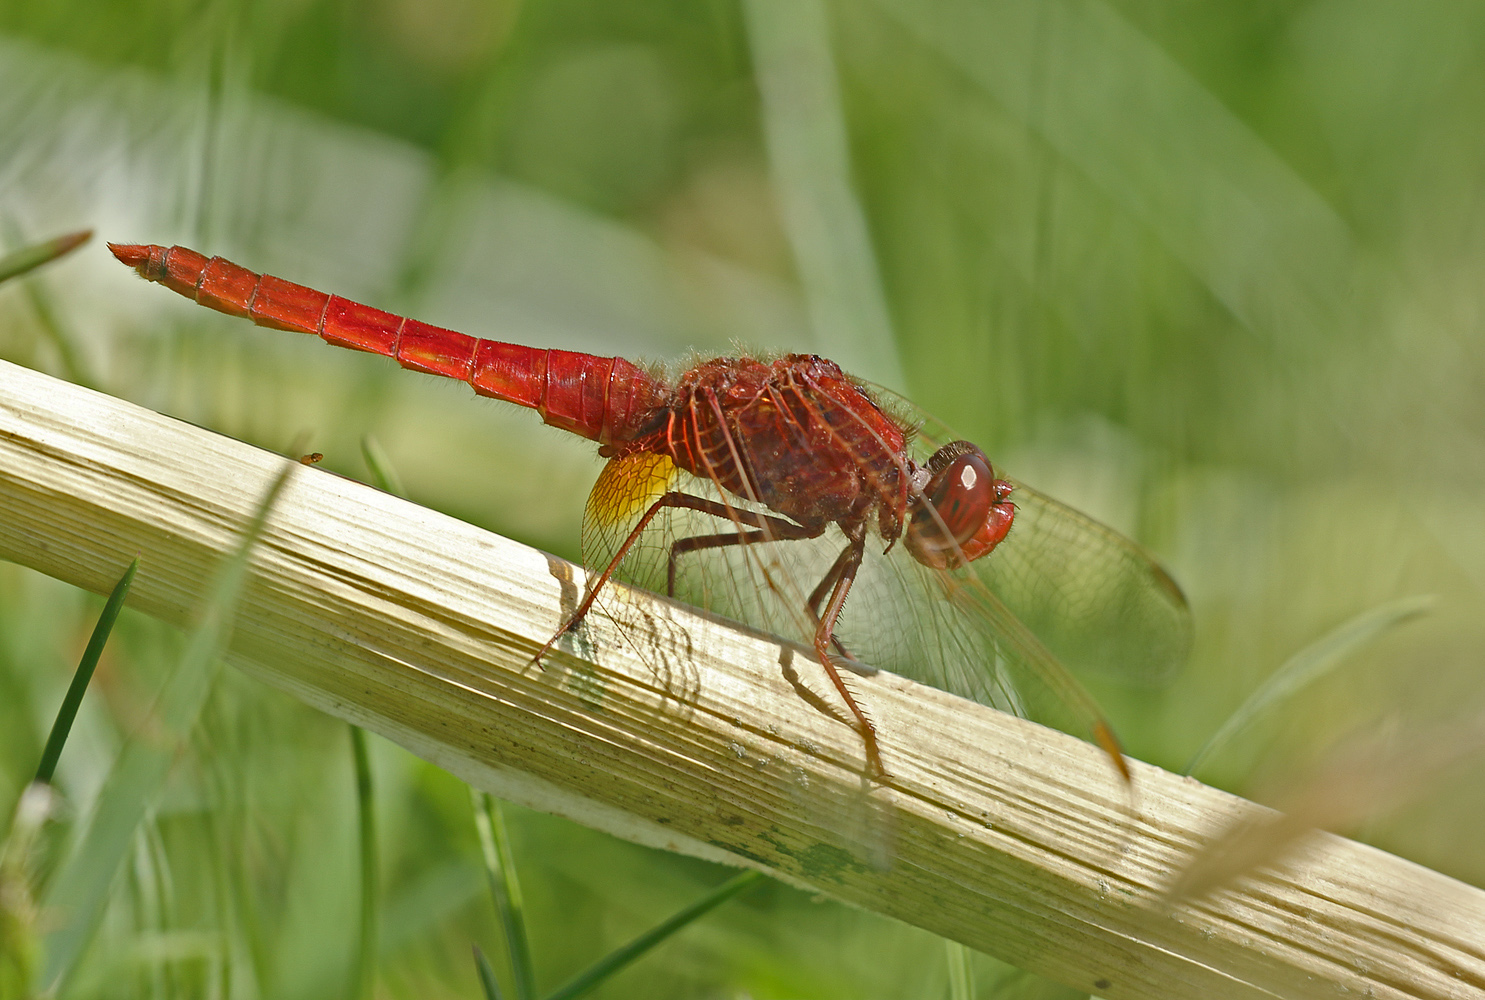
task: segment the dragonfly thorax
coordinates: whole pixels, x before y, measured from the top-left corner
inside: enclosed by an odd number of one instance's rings
[[[838,523],[848,535],[861,534],[871,520],[889,543],[901,535],[908,496],[907,432],[833,362],[811,355],[789,355],[772,361],[732,358],[714,359],[693,367],[680,377],[665,427],[643,446],[665,451],[679,468],[711,481],[736,496],[761,504],[811,530]]]

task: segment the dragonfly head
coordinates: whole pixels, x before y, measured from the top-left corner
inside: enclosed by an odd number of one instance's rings
[[[917,561],[933,568],[956,569],[985,555],[1005,538],[1014,518],[1015,506],[1009,498],[1013,488],[1009,481],[996,479],[990,461],[975,444],[958,440],[939,449],[914,475],[915,497],[904,544]]]

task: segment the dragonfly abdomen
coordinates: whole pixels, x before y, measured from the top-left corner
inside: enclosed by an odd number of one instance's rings
[[[624,359],[530,347],[477,338],[410,319],[268,275],[258,274],[220,257],[210,258],[182,246],[108,245],[115,256],[143,276],[211,308],[271,328],[317,335],[331,344],[394,358],[404,368],[464,381],[480,394],[535,409],[545,422],[604,444],[625,442],[649,428],[671,394],[668,388],[645,370]]]

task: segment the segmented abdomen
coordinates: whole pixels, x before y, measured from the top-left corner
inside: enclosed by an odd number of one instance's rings
[[[652,426],[671,396],[669,388],[641,368],[625,360],[479,339],[396,315],[268,275],[260,275],[220,257],[209,258],[181,246],[109,245],[115,256],[144,276],[211,308],[272,328],[314,334],[332,344],[392,357],[403,367],[468,382],[476,393],[536,409],[545,422],[608,445],[627,441]]]

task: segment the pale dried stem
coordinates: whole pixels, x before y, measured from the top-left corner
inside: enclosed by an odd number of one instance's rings
[[[1135,804],[1100,750],[1081,741],[885,674],[850,681],[878,725],[890,785],[865,783],[861,741],[853,729],[811,706],[786,678],[781,660],[805,687],[828,694],[823,673],[806,655],[650,597],[625,602],[626,628],[598,614],[542,672],[527,662],[579,596],[582,572],[533,550],[315,468],[295,472],[257,548],[231,646],[234,664],[326,711],[376,731],[488,791],[644,843],[746,866],[931,930],[1060,981],[1109,997],[1461,997],[1485,993],[1485,893],[1391,855],[1329,835],[1317,835],[1291,857],[1203,900],[1164,908],[1158,900],[1199,848],[1238,819],[1263,815],[1260,807],[1147,765],[1134,764]],[[137,552],[144,558],[129,605],[183,626],[284,459],[118,400],[0,362],[0,555],[94,592],[107,592]]]

